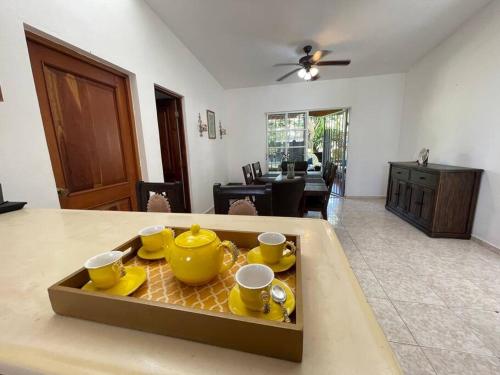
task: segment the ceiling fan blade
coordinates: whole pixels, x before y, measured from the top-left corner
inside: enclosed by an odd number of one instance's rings
[[[320,61],[316,63],[315,64],[315,65],[320,66],[345,66],[350,64],[351,62],[351,60],[335,60],[331,61]]]
[[[310,81],[315,81],[319,79],[320,78],[319,74],[317,75],[313,77],[312,77]]]
[[[277,63],[279,64],[274,64],[273,67],[286,66],[300,66],[300,64],[296,63]]]
[[[299,71],[302,68],[297,68],[277,79],[277,81],[281,81],[285,79],[295,73]]]
[[[328,50],[317,50],[312,56],[310,60],[311,63],[316,63],[322,58],[332,52]]]

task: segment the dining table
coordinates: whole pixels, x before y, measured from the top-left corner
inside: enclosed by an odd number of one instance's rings
[[[301,203],[302,207],[302,212],[305,212],[306,206],[307,197],[318,197],[323,198],[328,196],[330,192],[325,182],[321,176],[321,172],[295,172],[294,180],[304,178],[306,183],[305,185],[303,194],[303,198]],[[256,180],[263,183],[276,182],[284,181],[289,179],[286,172],[270,172],[260,177],[259,176]]]
[[[332,225],[323,220],[298,218],[106,211],[25,208],[21,210],[0,215],[1,260],[0,287],[0,373],[5,374],[209,374],[356,374],[402,374],[397,360],[360,287]],[[296,363],[171,337],[128,329],[54,314],[46,289],[52,284],[81,268],[85,261],[96,254],[115,248],[136,235],[142,227],[160,224],[175,227],[188,227],[195,224],[215,230],[292,233],[300,237],[302,266],[303,322],[304,330],[302,363]]]

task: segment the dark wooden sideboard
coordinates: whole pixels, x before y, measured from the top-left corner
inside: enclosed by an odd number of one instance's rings
[[[390,168],[386,204],[386,209],[392,212],[421,230],[431,237],[441,237],[469,239],[471,235],[481,176],[484,170],[435,164],[424,166],[419,165],[415,162],[390,162]]]

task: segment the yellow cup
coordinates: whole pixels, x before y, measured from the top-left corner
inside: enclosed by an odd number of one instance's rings
[[[125,274],[125,270],[122,263],[122,257],[123,253],[119,251],[111,251],[99,254],[87,260],[84,265],[88,271],[90,278],[95,286],[100,289],[107,289],[116,285]]]
[[[286,241],[286,238],[283,234],[275,232],[266,232],[259,235],[258,238],[260,250],[263,259],[265,263],[272,264],[278,263],[282,257],[287,257],[295,254],[296,250],[296,247],[294,243],[290,241]]]
[[[139,232],[144,249],[151,252],[158,251],[165,247],[174,236],[173,234],[173,230],[169,228],[166,228],[162,225],[155,225],[157,226],[152,226],[141,229]]]
[[[240,297],[245,306],[250,310],[257,311],[269,312],[270,307],[269,303],[270,299],[270,292],[271,284],[274,278],[274,273],[270,267],[260,264],[250,264],[241,267],[236,273],[235,279],[239,287]]]

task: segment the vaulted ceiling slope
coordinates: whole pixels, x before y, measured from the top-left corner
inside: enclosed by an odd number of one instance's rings
[[[307,44],[312,44],[314,49],[319,48],[333,51],[326,59],[352,59],[350,67],[321,67],[320,72],[321,79],[328,79],[405,72],[417,61],[457,29],[462,23],[491,0],[254,0],[145,0],[224,88],[235,88],[275,84],[277,78],[289,71],[291,67],[273,67],[275,63],[297,62],[302,53],[301,48]],[[301,81],[295,74],[283,82]]]

